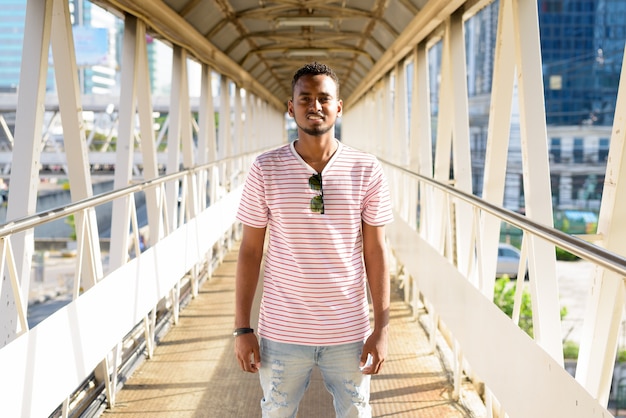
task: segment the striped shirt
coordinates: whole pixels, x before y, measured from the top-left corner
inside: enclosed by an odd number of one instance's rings
[[[324,214],[311,210],[311,199],[321,192],[309,187],[309,178],[317,172],[296,153],[293,143],[262,154],[254,162],[247,177],[237,217],[243,224],[258,228],[269,226],[269,244],[266,256],[263,286],[263,296],[260,309],[258,331],[260,336],[279,342],[314,346],[343,344],[364,340],[370,333],[369,311],[362,251],[361,221],[373,226],[381,226],[392,221],[392,212],[387,183],[381,166],[374,156],[358,151],[339,142],[338,147],[321,174]]]

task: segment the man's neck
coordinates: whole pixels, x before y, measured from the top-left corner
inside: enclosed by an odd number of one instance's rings
[[[295,142],[294,147],[303,160],[318,172],[322,171],[330,159],[336,151],[338,147],[337,140],[331,136],[324,138],[305,136],[306,137],[301,137]]]

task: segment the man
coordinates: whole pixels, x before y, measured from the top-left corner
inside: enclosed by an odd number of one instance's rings
[[[288,103],[288,114],[294,118],[298,128],[298,139],[292,143],[262,154],[253,164],[247,179],[237,217],[244,224],[236,275],[235,355],[243,371],[254,373],[259,372],[264,395],[261,404],[263,417],[295,417],[314,365],[318,367],[333,398],[337,417],[370,417],[369,392],[370,376],[379,372],[387,354],[387,342],[390,290],[384,238],[384,225],[393,220],[387,184],[380,165],[374,157],[341,144],[333,135],[336,118],[341,116],[343,103],[339,98],[339,82],[333,70],[323,64],[312,63],[295,72],[292,83],[292,97]],[[250,323],[251,309],[259,275],[267,226],[269,234],[258,328],[260,347]],[[369,310],[366,283],[369,287],[374,314],[374,329],[370,329]]]

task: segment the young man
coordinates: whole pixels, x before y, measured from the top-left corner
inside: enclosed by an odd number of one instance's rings
[[[260,155],[253,164],[247,179],[237,216],[243,227],[236,277],[235,355],[243,371],[259,373],[264,395],[261,404],[263,417],[295,417],[301,399],[308,385],[313,366],[319,367],[326,386],[333,396],[337,417],[370,417],[369,392],[370,376],[379,372],[387,354],[387,339],[390,298],[388,267],[385,254],[384,225],[393,220],[387,184],[379,162],[372,156],[343,145],[334,136],[335,121],[342,113],[342,102],[339,98],[339,82],[333,70],[323,64],[312,63],[295,72],[292,83],[292,97],[288,104],[289,115],[294,118],[298,128],[298,140]],[[264,271],[263,292],[258,325],[259,344],[250,323],[251,310],[260,270],[266,230],[269,226],[269,240]],[[374,329],[370,328],[367,284],[369,287],[374,314]]]

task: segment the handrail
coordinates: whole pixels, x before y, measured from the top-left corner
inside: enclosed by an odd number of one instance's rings
[[[164,183],[181,179],[188,175],[208,169],[213,166],[227,162],[249,155],[258,153],[254,152],[225,158],[212,162],[184,169],[177,172],[168,174],[125,187],[80,200],[66,205],[16,219],[0,225],[0,239],[32,228],[67,216],[85,209],[107,203],[124,196],[133,194],[159,185]]]
[[[436,180],[414,172],[409,169],[379,158],[381,162],[412,176],[423,182],[483,210],[518,228],[531,233],[569,252],[589,261],[593,262],[626,278],[626,258],[615,253],[554,228],[540,224],[523,215],[519,214],[508,209],[499,207],[476,196],[464,192],[451,186],[441,183]]]

